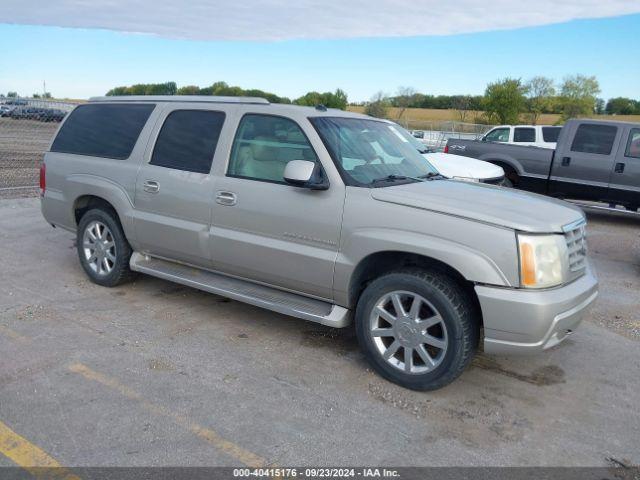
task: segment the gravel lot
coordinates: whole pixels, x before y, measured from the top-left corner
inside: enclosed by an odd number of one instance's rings
[[[432,394],[408,391],[382,380],[368,369],[350,330],[333,330],[149,277],[140,277],[135,283],[113,289],[100,288],[87,280],[77,261],[71,234],[48,226],[40,216],[38,199],[0,200],[0,359],[0,422],[66,466],[213,465],[492,465],[601,466],[640,463],[640,415],[637,408],[640,395],[640,220],[597,214],[590,215],[589,245],[601,282],[601,295],[586,321],[568,341],[543,355],[529,358],[498,358],[479,355],[457,382]],[[0,466],[13,464],[0,454]]]

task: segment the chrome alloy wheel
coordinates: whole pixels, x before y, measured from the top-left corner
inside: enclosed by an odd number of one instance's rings
[[[108,275],[113,270],[116,260],[116,250],[115,241],[112,233],[108,227],[103,223],[98,221],[92,221],[86,226],[83,236],[83,244],[82,246],[85,260],[91,269],[99,275]]]
[[[408,291],[394,291],[384,295],[376,302],[369,319],[370,334],[380,354],[391,365],[407,374],[421,374],[431,371],[441,364],[447,351],[448,341],[446,325],[438,310],[422,296]]]

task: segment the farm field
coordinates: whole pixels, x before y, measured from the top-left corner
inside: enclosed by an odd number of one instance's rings
[[[400,123],[414,129],[436,129],[439,123],[451,121],[460,121],[460,117],[457,111],[452,109],[437,109],[407,108]],[[594,115],[593,118],[635,122],[640,122],[640,115],[619,115],[615,116],[605,115]],[[560,119],[560,114],[544,114],[540,116],[538,123],[552,125],[557,123]],[[466,116],[465,122],[472,123],[479,123],[475,120],[483,113],[480,111],[469,111]],[[399,108],[393,107],[389,109],[388,119],[397,120],[400,112]],[[350,106],[346,109],[350,111],[364,113],[364,106]],[[528,123],[524,118],[522,123]]]

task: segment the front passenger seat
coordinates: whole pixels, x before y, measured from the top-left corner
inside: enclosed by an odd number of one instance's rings
[[[242,156],[246,158],[241,158],[241,170],[240,174],[247,177],[265,180],[279,181],[283,181],[283,177],[286,163],[278,160],[278,147],[266,145],[257,142],[266,142],[273,141],[270,137],[254,137],[254,142],[247,148],[242,150]]]

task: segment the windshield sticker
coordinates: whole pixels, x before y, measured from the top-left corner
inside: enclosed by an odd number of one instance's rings
[[[388,128],[401,140],[406,143],[408,143],[408,141],[394,126],[390,125],[388,125]]]

